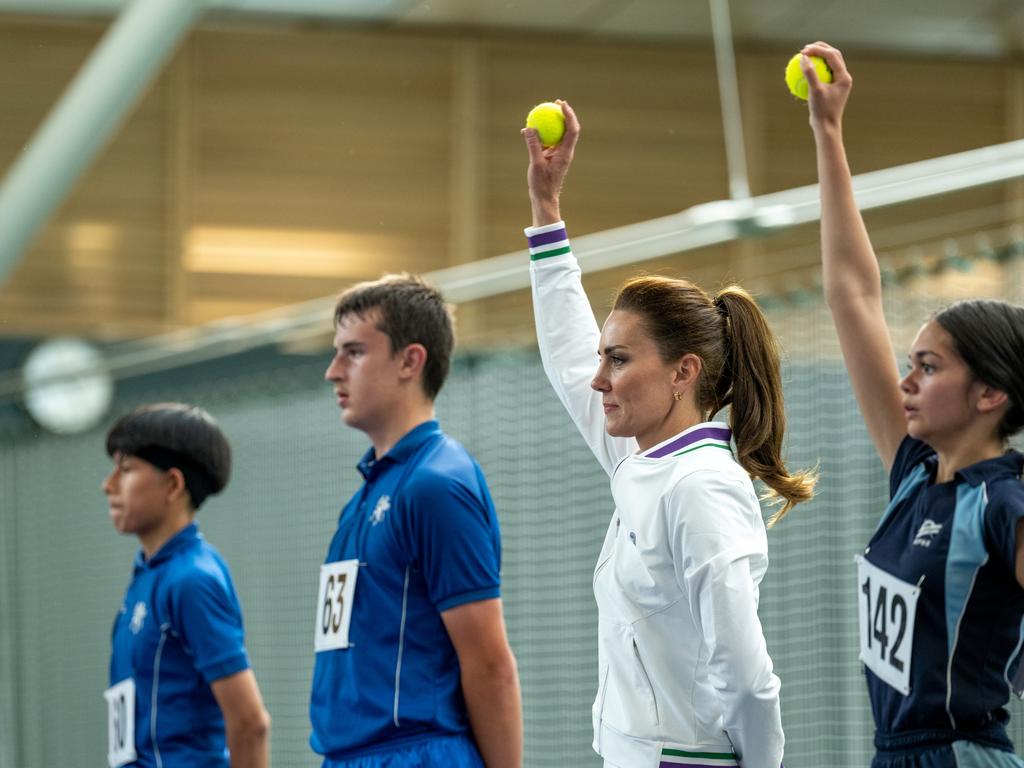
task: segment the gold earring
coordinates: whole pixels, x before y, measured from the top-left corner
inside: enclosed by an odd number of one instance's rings
[[[673,394],[674,400],[679,401],[683,400],[683,393],[679,391],[674,391]]]

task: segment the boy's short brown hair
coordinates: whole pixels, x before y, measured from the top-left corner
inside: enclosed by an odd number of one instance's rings
[[[453,319],[449,308],[440,293],[418,276],[408,273],[386,275],[377,280],[356,284],[342,293],[335,307],[334,320],[336,327],[346,316],[354,315],[364,320],[369,313],[376,311],[378,329],[389,337],[392,355],[412,343],[419,343],[426,349],[427,355],[422,378],[423,390],[431,400],[436,398],[448,375],[454,342]]]

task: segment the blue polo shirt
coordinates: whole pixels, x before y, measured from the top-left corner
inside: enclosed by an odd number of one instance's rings
[[[907,436],[898,450],[890,476],[890,504],[869,544],[864,558],[900,580],[921,587],[913,627],[899,626],[900,611],[876,612],[871,622],[889,644],[913,642],[908,694],[903,694],[866,668],[866,677],[877,730],[883,736],[918,731],[935,731],[939,741],[966,738],[1004,748],[1011,748],[1004,727],[1009,717],[1005,707],[1020,663],[1024,633],[1024,593],[1015,577],[1017,521],[1024,516],[1023,456],[1016,451],[960,469],[951,482],[935,483],[938,456],[928,445]]]
[[[110,685],[132,678],[135,684],[135,744],[138,757],[135,766],[229,766],[223,716],[209,686],[212,682],[250,667],[243,639],[241,610],[226,562],[192,523],[169,540],[147,561],[140,550],[134,561],[133,576],[113,626]]]
[[[500,532],[495,509],[481,469],[462,445],[444,434],[436,421],[428,421],[411,430],[384,456],[376,460],[372,447],[357,466],[366,482],[342,510],[325,562],[358,561],[347,647],[316,652],[311,698],[312,748],[329,759],[347,759],[430,736],[464,733],[470,728],[462,694],[458,659],[440,614],[459,605],[500,596]]]

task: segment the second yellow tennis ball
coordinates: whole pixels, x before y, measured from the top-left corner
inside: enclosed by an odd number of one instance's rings
[[[797,53],[788,62],[785,72],[785,81],[791,93],[799,99],[807,101],[809,87],[801,67],[801,53]],[[832,73],[823,58],[811,55],[810,59],[820,82],[831,83],[833,78]]]
[[[526,120],[526,127],[536,130],[542,146],[547,147],[552,147],[560,143],[565,133],[565,119],[560,105],[553,102],[544,102],[534,107],[529,113]]]

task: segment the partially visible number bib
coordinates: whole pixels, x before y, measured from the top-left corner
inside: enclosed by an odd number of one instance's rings
[[[349,648],[349,632],[356,579],[358,571],[358,560],[352,559],[325,564],[321,566],[319,592],[314,642],[315,652]]]
[[[134,737],[135,733],[135,684],[133,678],[127,678],[108,688],[104,693],[108,706],[108,763],[111,768],[116,768],[135,761],[137,757]]]
[[[882,680],[904,695],[910,692],[910,669],[913,647],[916,605],[921,589],[897,578],[871,563],[861,556],[857,556],[860,645],[860,660]]]

